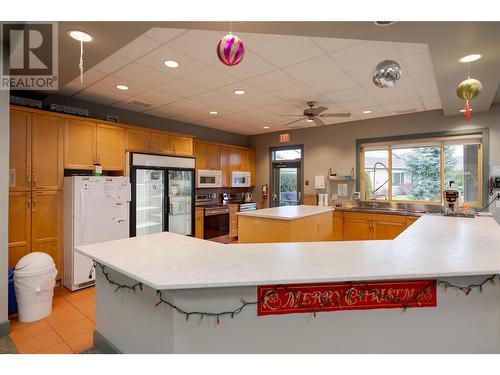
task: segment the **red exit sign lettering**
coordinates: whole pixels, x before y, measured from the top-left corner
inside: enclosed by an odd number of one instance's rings
[[[286,143],[290,142],[290,134],[288,133],[284,133],[286,134],[280,134],[279,137],[279,142],[282,143]]]

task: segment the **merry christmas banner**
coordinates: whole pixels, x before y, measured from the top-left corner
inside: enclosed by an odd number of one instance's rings
[[[435,307],[437,304],[435,280],[405,280],[400,281],[351,282],[343,283],[299,284],[258,286],[258,316],[269,315],[300,313],[312,313],[328,311],[355,310],[399,308],[405,309],[419,307]]]

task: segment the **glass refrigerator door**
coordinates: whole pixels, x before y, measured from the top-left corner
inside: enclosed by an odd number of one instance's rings
[[[136,169],[136,236],[138,236],[162,232],[164,227],[164,178],[165,171],[161,170]]]
[[[194,179],[193,171],[169,170],[168,173],[168,195],[169,201],[168,220],[168,231],[170,232],[188,235],[193,235],[192,231],[193,177]]]

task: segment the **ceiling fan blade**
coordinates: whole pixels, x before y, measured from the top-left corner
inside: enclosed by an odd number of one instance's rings
[[[315,116],[318,115],[328,109],[328,107],[320,106],[319,107],[311,108],[309,112],[315,115]]]
[[[301,118],[299,119],[298,119],[289,123],[283,125],[284,127],[285,125],[285,127],[295,123],[304,120]]]
[[[321,126],[326,124],[319,118],[317,117],[313,119],[313,121],[316,125]]]
[[[304,115],[302,114],[298,115],[300,114],[296,115],[280,115],[278,116],[291,117],[304,117]]]
[[[350,117],[351,115],[351,113],[346,112],[344,113],[334,113],[320,114],[319,117]]]

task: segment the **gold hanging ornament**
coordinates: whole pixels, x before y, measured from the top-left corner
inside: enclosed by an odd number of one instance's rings
[[[471,116],[471,107],[469,104],[469,100],[472,100],[480,94],[482,90],[482,85],[480,81],[476,79],[470,78],[470,64],[469,62],[468,71],[468,78],[460,83],[456,89],[456,93],[459,98],[466,101],[464,108],[464,116],[466,121],[470,120]]]

